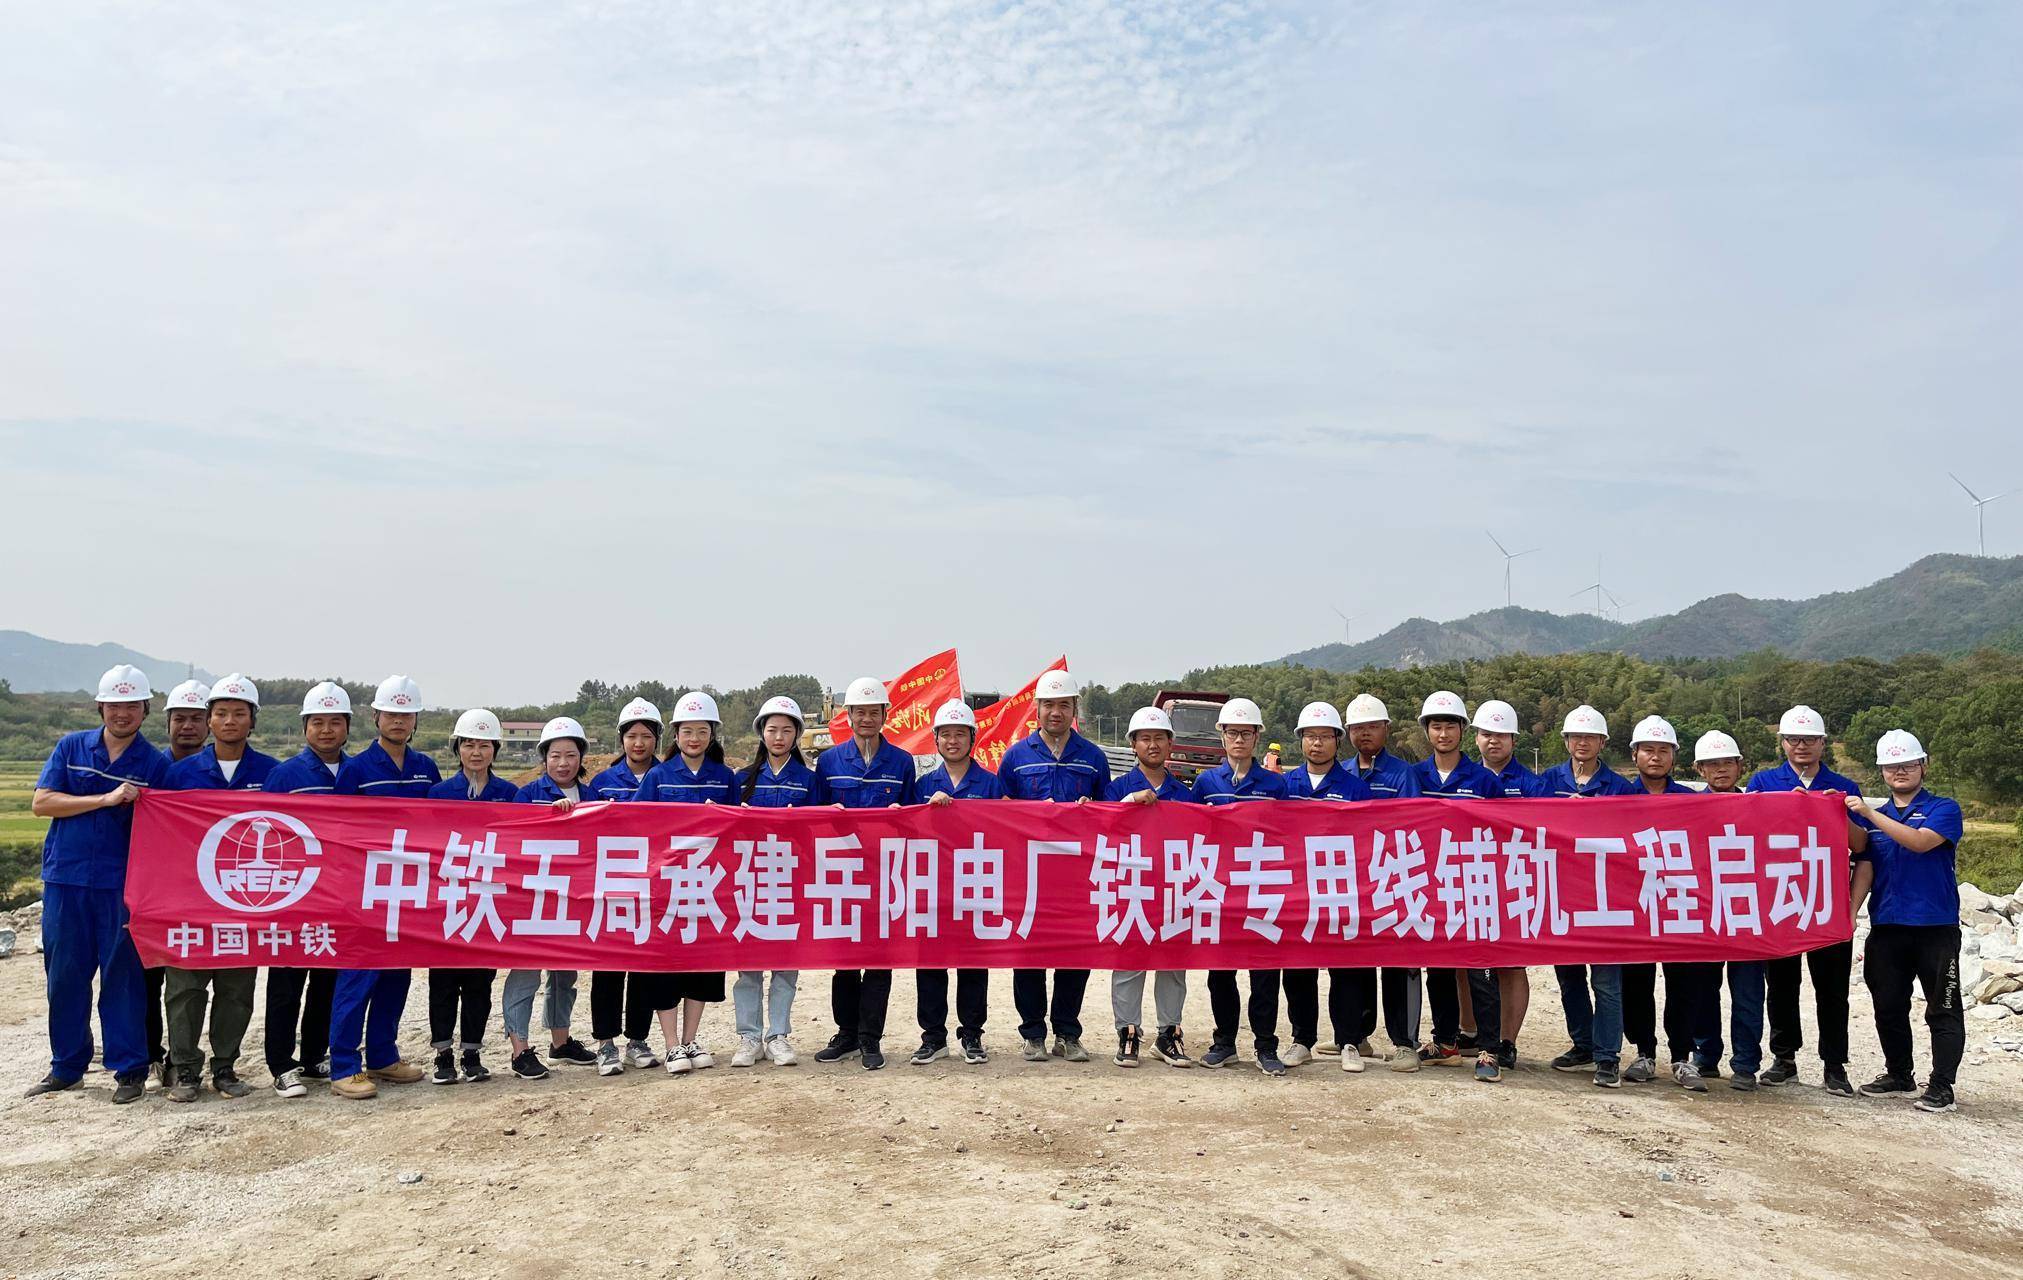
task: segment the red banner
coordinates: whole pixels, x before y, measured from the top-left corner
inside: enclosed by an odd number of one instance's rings
[[[916,756],[936,754],[931,724],[934,712],[943,702],[963,697],[956,649],[950,649],[921,661],[886,685],[890,704],[884,735],[900,748]],[[846,711],[840,711],[828,721],[831,743],[842,743],[851,737]]]
[[[1845,813],[1838,796],[1805,794],[1516,801],[1265,802],[1220,808],[987,802],[862,811],[593,802],[562,816],[545,806],[149,790],[138,801],[127,887],[132,935],[145,964],[196,968],[259,964],[354,968],[459,966],[681,971],[790,968],[1039,967],[1178,969],[1406,965],[1467,967],[1773,957],[1851,937]]]
[[[974,759],[995,773],[1008,747],[1035,732],[1036,724],[1033,709],[1033,693],[1040,676],[1051,670],[1067,668],[1067,657],[1063,655],[1040,671],[1017,692],[976,712],[978,725],[973,750]]]

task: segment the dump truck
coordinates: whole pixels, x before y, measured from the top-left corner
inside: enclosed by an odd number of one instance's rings
[[[1228,693],[1176,690],[1159,690],[1151,705],[1167,712],[1174,725],[1174,746],[1167,766],[1175,776],[1190,782],[1203,771],[1223,762],[1224,753],[1216,723],[1222,705],[1232,696]],[[1110,761],[1113,776],[1120,776],[1136,766],[1135,756],[1127,743],[1119,745],[1105,744],[1103,748]]]

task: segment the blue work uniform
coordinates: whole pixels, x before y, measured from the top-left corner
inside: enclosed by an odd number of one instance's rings
[[[1376,970],[1330,966],[1329,1012],[1337,1043],[1346,1046],[1344,1052],[1357,1053],[1356,1043],[1373,1030],[1377,1005]],[[1357,802],[1375,798],[1369,786],[1338,758],[1316,785],[1303,759],[1285,775],[1288,799]],[[1282,981],[1293,1040],[1311,1049],[1318,1036],[1319,1004],[1317,968],[1283,969]],[[1362,1026],[1366,1007],[1372,1020],[1367,1031]]]
[[[1500,1042],[1488,1029],[1500,1027],[1500,992],[1491,970],[1438,967],[1425,970],[1426,998],[1432,1017],[1431,1037],[1436,1046],[1457,1046],[1460,1034],[1460,998],[1454,975],[1458,972],[1466,974],[1479,1045],[1485,1041],[1493,1048]],[[1504,794],[1496,773],[1464,753],[1444,780],[1440,775],[1435,756],[1411,765],[1413,780],[1420,796],[1428,798],[1473,799],[1502,799]]]
[[[1534,794],[1541,798],[1562,798],[1631,795],[1642,788],[1598,760],[1595,773],[1585,782],[1576,782],[1571,762],[1562,762],[1537,775]]]
[[[923,803],[942,793],[957,801],[1002,799],[1005,793],[997,775],[972,759],[960,784],[953,784],[945,762],[916,781],[916,797]],[[947,969],[916,969],[916,1012],[924,1043],[946,1045],[949,977]],[[958,969],[956,980],[957,1035],[962,1043],[982,1036],[987,1018],[989,970],[977,968]]]
[[[1907,850],[1878,825],[1870,834],[1869,858],[1875,869],[1869,908],[1872,925],[1958,928],[1959,898],[1955,866],[1956,847],[1964,832],[1962,809],[1954,800],[1921,789],[1907,805],[1899,805],[1894,798],[1877,808],[1877,812],[1909,827],[1937,832],[1945,842],[1929,851],[1920,853]]]
[[[1227,760],[1199,774],[1194,785],[1195,798],[1202,804],[1215,806],[1289,798],[1286,777],[1254,761],[1240,780]],[[1278,1043],[1277,1028],[1281,971],[1276,969],[1250,970],[1249,1020],[1258,1057],[1275,1057]],[[1207,974],[1215,1044],[1234,1045],[1237,1018],[1241,1005],[1234,970],[1211,970]]]
[[[81,1079],[95,1052],[90,1021],[95,974],[106,1068],[118,1075],[146,1071],[149,1056],[146,1040],[147,981],[128,931],[128,914],[123,900],[133,809],[129,804],[53,819],[44,838],[42,867],[44,960],[51,1052],[50,1076],[65,1083]],[[72,732],[58,740],[35,787],[73,796],[102,796],[129,782],[143,788],[159,785],[168,767],[167,757],[138,734],[116,761],[109,757],[102,728]]]
[[[209,743],[196,753],[169,765],[161,785],[164,790],[265,790],[264,783],[280,763],[273,757],[247,747],[228,781],[216,756],[214,743]]]
[[[916,780],[916,798],[923,804],[938,794],[948,794],[954,800],[995,800],[1004,798],[1004,790],[996,774],[972,760],[960,784],[952,783],[945,763]]]
[[[789,758],[785,766],[776,771],[769,760],[761,762],[749,798],[743,801],[748,807],[767,808],[804,807],[823,803],[822,791],[814,771],[797,756]],[[745,786],[740,778],[739,793],[743,795]]]
[[[467,778],[460,769],[429,789],[428,798],[438,800],[498,802],[515,801],[518,789],[509,781],[488,770],[485,782],[478,794],[472,796]]]
[[[1113,802],[1120,801],[1131,795],[1151,788],[1141,768],[1133,767],[1130,771],[1110,782],[1104,792],[1103,799]],[[1160,801],[1175,801],[1185,803],[1199,803],[1192,788],[1168,770],[1161,784],[1156,790],[1156,798]]]
[[[1007,749],[996,770],[1007,799],[1071,802],[1084,798],[1101,799],[1112,774],[1106,753],[1072,729],[1058,758],[1037,731]]]
[[[1362,766],[1359,755],[1351,754],[1346,763],[1347,770],[1366,785],[1374,799],[1410,798],[1418,795],[1417,780],[1411,765],[1383,749],[1367,769]]]
[[[1598,1012],[1604,1025],[1602,1039],[1617,1047],[1611,1052],[1619,1055],[1623,1020],[1621,965],[1593,965],[1593,991],[1590,995],[1589,965],[1558,964],[1554,966],[1561,992],[1565,1021],[1576,1056],[1596,1061]],[[1595,773],[1584,782],[1576,782],[1571,761],[1558,763],[1537,776],[1533,794],[1540,798],[1608,797],[1629,795],[1642,789],[1597,759]],[[1606,1033],[1610,1025],[1616,1030],[1612,1040]],[[1618,1061],[1616,1056],[1601,1061]]]
[[[565,797],[565,790],[544,772],[531,781],[516,788],[510,799],[518,803],[551,804]],[[576,786],[578,803],[586,803],[596,799],[587,782],[579,782]]]
[[[1889,1074],[1912,1080],[1914,1045],[1909,1017],[1914,982],[1923,988],[1933,1058],[1927,1085],[1951,1090],[1965,1046],[1964,1015],[1959,987],[1959,902],[1955,865],[1957,845],[1965,830],[1959,804],[1921,788],[1906,805],[1892,798],[1875,811],[1906,826],[1936,833],[1943,842],[1927,852],[1911,852],[1878,826],[1870,835],[1869,855],[1876,869],[1870,908],[1872,926],[1864,951],[1864,971],[1875,1009],[1878,1035]]]
[[[590,779],[585,799],[619,802],[633,800],[645,775],[635,773],[622,755],[617,761]]]
[[[276,764],[263,783],[262,790],[268,793],[289,794],[331,794],[334,790],[336,775],[348,757],[340,750],[336,768],[326,764],[312,748],[304,747],[297,755]]]
[[[1304,761],[1284,775],[1288,799],[1307,799],[1346,802],[1367,800],[1373,798],[1373,793],[1367,783],[1338,760],[1334,762],[1316,785]]]
[[[1430,757],[1412,766],[1414,780],[1420,795],[1426,797],[1468,799],[1500,799],[1503,794],[1496,774],[1477,761],[1463,754],[1445,779],[1440,778],[1436,760]]]
[[[643,801],[736,805],[740,803],[740,790],[736,776],[726,764],[705,759],[699,769],[691,769],[680,755],[656,764],[641,780],[633,799]]]
[[[265,1004],[265,1048],[269,1073],[277,1078],[286,1071],[319,1066],[327,1056],[337,971],[273,965],[268,970]],[[348,757],[340,748],[336,766],[326,763],[306,745],[298,754],[276,764],[261,787],[265,794],[333,794],[336,774]]]
[[[1539,775],[1516,761],[1514,757],[1499,771],[1494,770],[1503,798],[1527,798],[1537,794],[1540,781]]]
[[[330,1055],[332,1078],[340,1081],[366,1070],[381,1070],[399,1063],[397,1035],[411,979],[410,969],[344,970],[339,974],[333,995]],[[426,799],[442,778],[434,759],[410,745],[397,766],[377,738],[340,766],[332,794],[382,799]]]
[[[1241,780],[1235,776],[1232,766],[1226,761],[1200,773],[1194,784],[1194,795],[1201,804],[1220,805],[1252,801],[1288,799],[1288,788],[1285,776],[1254,762]]]
[[[883,737],[871,760],[865,760],[854,736],[820,753],[815,771],[817,788],[825,803],[837,803],[846,808],[875,808],[916,802],[915,767],[911,756]],[[832,1015],[839,1027],[831,1045],[874,1045],[883,1037],[891,983],[891,969],[836,970],[831,987]]]

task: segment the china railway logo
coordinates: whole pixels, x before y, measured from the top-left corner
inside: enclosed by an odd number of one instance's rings
[[[300,901],[312,889],[319,874],[320,842],[307,825],[294,816],[276,811],[244,811],[219,820],[208,830],[197,851],[197,869],[200,882],[212,901],[231,910],[248,913],[264,913],[283,910]]]

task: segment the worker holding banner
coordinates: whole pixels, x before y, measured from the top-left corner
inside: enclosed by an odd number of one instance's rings
[[[1705,1075],[1717,1073],[1722,1050],[1719,1001],[1720,965],[1669,961],[1664,965],[1665,1003],[1663,1023],[1674,1081],[1690,1092],[1706,1092]],[[1653,964],[1623,965],[1624,1031],[1637,1048],[1637,1059],[1623,1078],[1637,1083],[1654,1078],[1658,1021],[1656,995],[1657,966]],[[1632,759],[1638,773],[1633,783],[1645,794],[1698,794],[1673,778],[1678,744],[1676,729],[1661,716],[1651,715],[1638,722],[1632,734]]]
[[[742,805],[755,808],[802,808],[821,802],[821,791],[814,770],[803,760],[799,744],[804,726],[804,713],[794,698],[782,695],[768,699],[753,717],[753,728],[760,746],[738,783]],[[732,991],[736,1028],[741,1042],[731,1066],[755,1065],[761,1052],[777,1067],[797,1065],[799,1057],[790,1040],[792,1010],[797,994],[799,970],[762,970],[746,969],[739,972]],[[755,850],[755,857],[761,861],[777,855]]]
[[[1529,1008],[1529,972],[1522,966],[1507,966],[1493,970],[1500,1024],[1493,1036],[1476,1021],[1477,1053],[1476,1080],[1494,1084],[1517,1065],[1516,1043]],[[1495,698],[1479,703],[1472,721],[1478,755],[1484,767],[1494,774],[1504,799],[1526,798],[1536,795],[1539,777],[1514,758],[1519,722],[1513,705]]]
[[[1362,1014],[1354,1049],[1360,1058],[1376,1057],[1369,1037],[1374,1034],[1380,1007],[1392,1048],[1388,1058],[1393,1071],[1412,1072],[1419,1070],[1418,1041],[1422,984],[1418,969],[1348,970]],[[1348,762],[1350,771],[1366,786],[1374,800],[1410,798],[1419,794],[1413,767],[1388,751],[1391,718],[1385,702],[1370,693],[1357,694],[1344,709],[1344,726],[1355,752]],[[1345,1042],[1339,1051],[1346,1056],[1352,1048]]]
[[[1730,1001],[1729,1032],[1729,1084],[1733,1091],[1756,1092],[1762,1059],[1767,969],[1763,960],[1737,960],[1726,961],[1726,983]],[[1729,733],[1710,730],[1695,742],[1693,768],[1707,788],[1703,796],[1733,796],[1742,794],[1744,763],[1739,745]],[[1714,1074],[1704,1070],[1703,1078]]]
[[[978,719],[965,702],[951,699],[936,710],[934,720],[935,740],[942,764],[916,781],[916,798],[934,806],[947,806],[957,802],[1002,800],[1004,791],[996,775],[975,761],[972,754]],[[909,1060],[910,1065],[923,1066],[947,1055],[948,969],[916,969],[917,1017],[922,1033],[922,1043]],[[958,969],[956,983],[957,1036],[966,1064],[979,1065],[988,1060],[982,1041],[987,1015],[989,970],[980,968]]]
[[[1413,767],[1414,780],[1421,795],[1461,799],[1501,799],[1501,786],[1493,772],[1462,752],[1462,738],[1469,721],[1464,699],[1450,690],[1437,690],[1424,700],[1419,721],[1433,754]],[[1497,1026],[1500,1018],[1495,980],[1483,969],[1427,969],[1423,974],[1432,1015],[1431,1041],[1419,1050],[1420,1062],[1439,1065],[1459,1063],[1463,1057],[1461,1003],[1465,991],[1477,1029]],[[1490,1083],[1495,1073],[1484,1073]]]
[[[428,1079],[433,1086],[487,1082],[492,1076],[480,1057],[492,1006],[491,991],[498,972],[485,967],[431,966],[428,977],[428,1012],[434,1061]],[[464,710],[454,726],[450,746],[460,769],[429,790],[430,799],[462,802],[515,803],[518,789],[492,769],[503,738],[498,716],[486,708]]]
[[[1058,669],[1042,674],[1034,689],[1035,732],[1007,750],[997,773],[1008,799],[1071,803],[1103,797],[1111,777],[1107,755],[1075,730],[1081,684],[1066,670]],[[1052,999],[1047,998],[1048,973],[1041,969],[1018,969],[1013,972],[1014,1001],[1021,1019],[1022,1057],[1029,1062],[1045,1062],[1050,1054],[1045,1039],[1050,1018],[1054,1035],[1052,1055],[1075,1064],[1089,1061],[1082,1039],[1081,1011],[1090,970],[1066,969],[1054,971]]]
[[[1166,767],[1173,741],[1172,723],[1167,711],[1147,706],[1133,713],[1126,735],[1137,761],[1136,767],[1108,784],[1104,797],[1106,801],[1145,805],[1161,802],[1199,803],[1190,787],[1178,780]],[[1185,970],[1160,970],[1154,981],[1155,1016],[1160,1020],[1152,1053],[1170,1066],[1180,1068],[1192,1067],[1195,1061],[1186,1052],[1181,1024],[1187,988]],[[1113,1062],[1120,1067],[1134,1068],[1140,1064],[1145,971],[1119,969],[1112,972],[1112,1001],[1119,1042]]]
[[[1339,760],[1345,733],[1342,714],[1329,702],[1312,702],[1302,709],[1297,725],[1304,765],[1285,775],[1289,798],[1347,802],[1366,801],[1373,798],[1368,786]],[[1362,1036],[1364,976],[1374,977],[1373,971],[1330,967],[1329,1015],[1335,1041],[1330,1051],[1339,1054],[1343,1072],[1359,1073],[1365,1070],[1363,1056],[1355,1046]],[[1317,968],[1284,969],[1282,980],[1295,1051],[1318,1052],[1319,997]],[[1367,997],[1374,1003],[1374,984]]]

